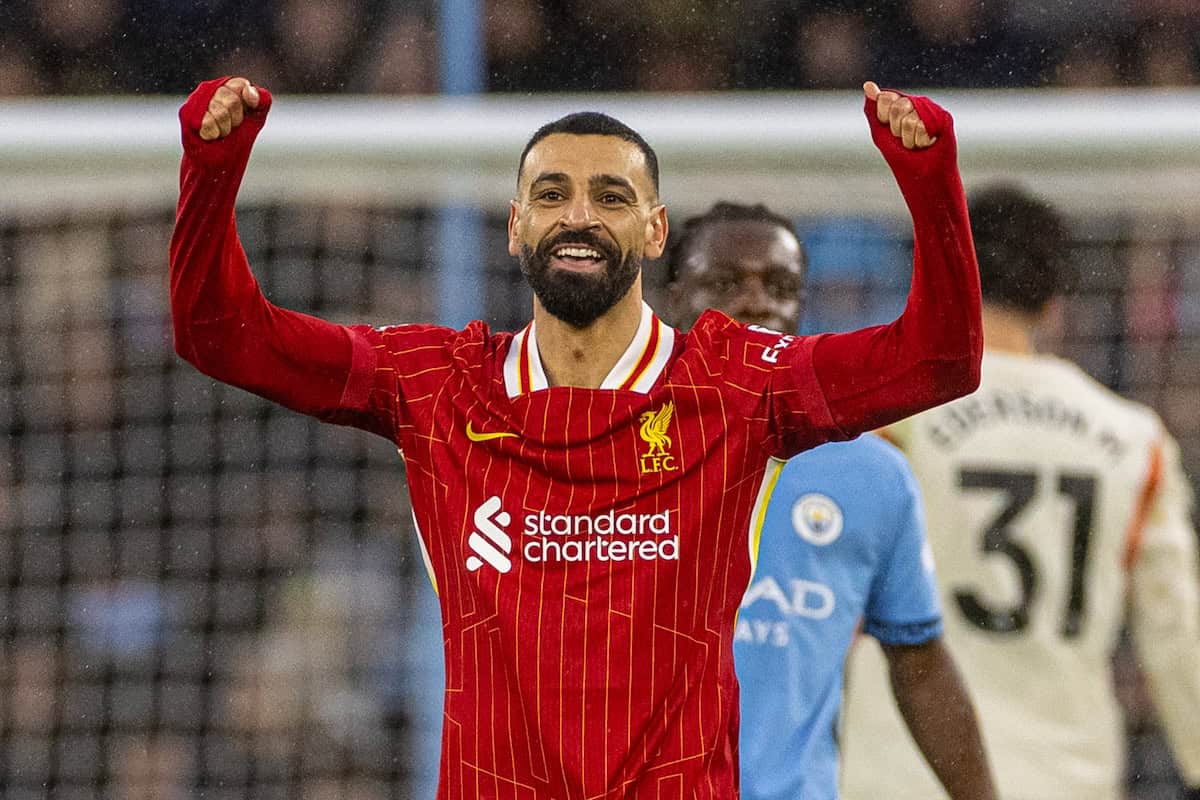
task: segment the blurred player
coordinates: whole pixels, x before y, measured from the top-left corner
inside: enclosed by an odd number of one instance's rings
[[[1005,800],[1113,800],[1124,797],[1124,735],[1110,672],[1111,658],[1128,609],[1140,659],[1182,772],[1191,785],[1200,786],[1200,618],[1195,533],[1189,519],[1191,493],[1180,464],[1178,448],[1153,411],[1114,395],[1069,362],[1033,351],[1034,332],[1066,273],[1066,230],[1055,210],[1015,188],[993,187],[974,196],[971,211],[982,277],[986,347],[981,388],[974,395],[888,428],[910,459],[925,497],[945,615],[946,637],[974,700],[1001,797]],[[929,798],[941,795],[884,700],[884,666],[877,653],[863,646],[851,658],[844,755],[847,798]]]
[[[180,202],[171,252],[172,305],[177,351],[208,374],[324,420],[361,427],[392,439],[403,450],[415,518],[440,603],[445,644],[446,684],[439,798],[733,798],[737,796],[737,688],[731,655],[735,614],[750,577],[751,543],[783,458],[828,440],[849,437],[968,392],[976,386],[981,339],[977,276],[949,115],[931,102],[864,86],[869,126],[911,209],[919,248],[910,303],[897,323],[854,333],[804,339],[743,327],[715,311],[703,316],[686,336],[661,323],[641,298],[641,259],[661,254],[668,232],[654,152],[635,131],[595,112],[567,116],[537,130],[521,156],[509,219],[509,247],[534,291],[533,321],[517,334],[493,334],[479,321],[459,331],[430,325],[340,326],[273,306],[261,295],[236,235],[233,205],[255,136],[264,124],[271,97],[242,79],[202,83],[181,109],[184,143]]]
[[[922,512],[914,478],[901,453],[874,435],[865,435],[852,441],[827,444],[788,459],[766,508],[754,575],[740,610],[735,633],[735,659],[742,700],[741,736],[742,796],[748,800],[833,800],[837,798],[838,752],[836,729],[841,705],[843,662],[861,619],[865,631],[885,645],[897,701],[928,758],[955,800],[990,800],[994,795],[971,705],[941,639],[941,618],[931,566],[925,547]],[[686,220],[684,232],[669,249],[670,295],[675,321],[689,327],[706,308],[715,308],[742,322],[792,333],[799,328],[806,274],[806,256],[788,221],[762,207],[719,203],[702,216]]]

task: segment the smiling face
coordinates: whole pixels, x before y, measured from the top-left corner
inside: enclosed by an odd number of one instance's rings
[[[737,219],[710,221],[698,231],[677,264],[678,276],[671,289],[677,322],[688,328],[705,309],[712,308],[722,311],[742,323],[755,324],[786,333],[795,333],[799,324],[805,269],[804,255],[798,240],[792,232],[771,221]]]
[[[658,202],[644,156],[638,145],[615,136],[555,133],[536,143],[526,156],[519,179],[517,197],[512,201],[508,226],[508,251],[520,260],[522,271],[542,306],[553,315],[575,327],[587,327],[625,297],[639,276],[643,258],[660,256],[667,237],[666,209]]]

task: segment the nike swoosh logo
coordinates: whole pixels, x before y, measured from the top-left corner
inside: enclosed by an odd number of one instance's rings
[[[501,432],[485,433],[477,432],[473,429],[472,424],[468,422],[466,428],[466,434],[468,439],[472,442],[484,442],[497,439],[511,437],[516,438],[518,434],[510,432]]]

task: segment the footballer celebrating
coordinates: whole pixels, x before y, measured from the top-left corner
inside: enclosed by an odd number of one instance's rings
[[[458,331],[430,325],[342,326],[276,307],[258,289],[235,231],[234,203],[253,143],[272,105],[269,92],[236,77],[202,83],[181,108],[184,149],[176,229],[171,244],[171,295],[177,352],[204,373],[326,421],[357,426],[389,438],[404,454],[414,514],[441,606],[447,678],[438,798],[736,798],[738,699],[732,648],[736,612],[749,580],[761,516],[785,458],[826,441],[846,439],[968,393],[977,385],[982,343],[978,278],[950,115],[930,101],[864,85],[868,125],[912,212],[916,242],[911,293],[904,313],[889,325],[843,334],[797,338],[706,312],[686,336],[663,324],[642,300],[641,261],[662,254],[669,230],[654,152],[637,132],[596,112],[570,115],[538,129],[520,157],[507,244],[535,293],[532,321],[517,334],[493,333],[480,321]]]

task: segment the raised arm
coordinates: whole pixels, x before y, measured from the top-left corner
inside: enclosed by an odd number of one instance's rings
[[[867,83],[865,109],[875,143],[890,166],[912,216],[914,233],[913,277],[905,311],[892,323],[847,333],[824,335],[812,348],[813,367],[835,423],[847,436],[877,428],[971,392],[978,386],[982,343],[979,277],[963,189],[956,162],[956,146],[951,115],[926,98],[904,96]]]
[[[176,225],[170,245],[170,290],[176,352],[205,374],[319,418],[355,424],[389,435],[388,424],[366,412],[365,391],[350,391],[365,384],[374,368],[374,352],[356,330],[276,307],[263,297],[237,235],[233,207],[255,138],[264,125],[271,103],[271,95],[243,78],[221,79],[201,83],[180,109],[183,149]]]

